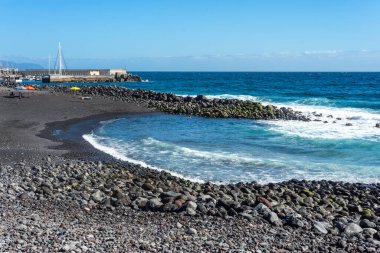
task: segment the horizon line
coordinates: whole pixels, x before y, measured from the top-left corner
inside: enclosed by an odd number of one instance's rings
[[[264,72],[271,73],[275,72],[278,73],[380,73],[380,70],[130,70],[126,69],[128,73],[129,72],[192,72],[219,73],[223,72],[236,73],[266,73]],[[73,70],[94,69],[94,70],[101,69],[122,69],[120,68],[107,68],[101,67],[103,68],[98,68],[94,67],[96,68],[70,68],[66,70]],[[32,70],[48,70],[48,68],[26,68],[28,69],[21,70],[19,71]]]

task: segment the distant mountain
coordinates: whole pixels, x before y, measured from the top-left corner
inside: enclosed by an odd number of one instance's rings
[[[0,67],[11,68],[18,68],[19,70],[32,69],[43,69],[44,67],[38,64],[32,63],[17,63],[9,61],[1,60],[0,61]]]
[[[32,69],[43,69],[44,67],[38,64],[32,63],[16,63],[17,67],[19,70]]]

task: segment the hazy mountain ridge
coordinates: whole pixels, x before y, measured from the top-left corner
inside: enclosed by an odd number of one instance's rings
[[[40,69],[44,68],[43,66],[39,65],[40,64],[26,62],[18,63],[10,61],[0,60],[0,67],[11,68],[18,68],[19,70],[32,69]]]

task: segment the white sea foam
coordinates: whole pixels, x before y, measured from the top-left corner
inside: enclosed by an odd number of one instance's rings
[[[375,111],[355,108],[341,108],[335,107],[333,102],[326,98],[309,98],[296,101],[292,103],[282,104],[269,101],[271,100],[248,95],[220,94],[222,95],[206,95],[211,99],[215,98],[224,99],[238,99],[248,101],[260,102],[265,105],[270,104],[274,105],[280,108],[282,107],[291,108],[296,111],[300,111],[304,115],[310,118],[312,122],[286,121],[263,121],[264,124],[268,124],[271,130],[279,132],[283,134],[305,138],[338,139],[364,139],[374,141],[380,141],[380,129],[375,127],[376,123],[380,123],[380,113]],[[352,126],[346,126],[346,124],[352,124]],[[315,116],[321,113],[321,116]]]
[[[216,178],[221,177],[228,179],[226,182],[249,181],[255,180],[261,183],[277,182],[294,178],[312,180],[333,179],[337,181],[343,179],[348,182],[361,182],[376,183],[380,181],[376,176],[370,176],[377,170],[375,166],[364,167],[358,166],[344,165],[345,170],[342,170],[342,164],[325,163],[321,163],[314,161],[294,160],[285,156],[277,156],[276,159],[258,155],[253,155],[249,156],[241,153],[236,153],[203,151],[189,148],[157,140],[149,137],[143,140],[143,145],[151,146],[153,145],[159,150],[165,150],[165,157],[172,155],[178,156],[189,161],[203,161],[208,160],[212,162],[214,169],[207,174],[205,170],[199,176],[214,182],[218,182]],[[223,162],[232,162],[234,169],[232,172],[230,167]],[[348,171],[359,171],[363,171],[356,174]],[[252,171],[246,169],[251,167]],[[242,169],[241,173],[238,172]]]
[[[376,123],[380,122],[380,114],[376,112],[368,110],[353,108],[342,108],[321,106],[294,104],[273,104],[280,107],[289,107],[296,111],[300,111],[304,115],[309,117],[313,121],[308,122],[288,121],[269,121],[264,123],[270,125],[270,129],[284,134],[306,138],[337,139],[363,139],[373,141],[380,141],[380,129],[375,127]],[[348,126],[345,124],[352,124],[352,126]],[[319,114],[320,116],[315,116]]]
[[[268,102],[269,104],[270,100],[269,99],[265,99],[250,95],[243,95],[225,94],[221,94],[219,95],[206,95],[206,98],[211,99],[237,99],[245,101],[264,102]],[[188,97],[187,96],[191,97],[195,97],[198,95],[189,95],[185,94],[184,96],[183,94],[178,96]]]
[[[121,120],[121,118],[114,118],[116,119],[112,119],[104,120],[99,122],[100,125],[105,125],[116,122]]]
[[[238,95],[226,94],[222,94],[220,95],[206,95],[207,98],[212,99],[237,99],[245,101],[263,102],[270,102],[270,100],[269,99],[265,99],[254,96],[248,95]]]
[[[190,177],[182,175],[176,172],[171,171],[154,166],[148,164],[143,161],[138,160],[128,157],[124,154],[125,150],[120,150],[116,147],[110,146],[106,146],[100,143],[100,141],[101,137],[96,136],[93,134],[87,134],[82,136],[86,141],[90,143],[93,147],[120,160],[135,164],[143,167],[153,169],[159,171],[164,171],[169,173],[175,176],[191,181],[196,182],[203,183],[204,181],[198,178]]]
[[[154,145],[165,150],[170,150],[174,152],[179,153],[184,156],[201,158],[216,161],[227,161],[241,163],[254,163],[263,162],[259,159],[256,159],[252,157],[245,156],[241,154],[237,154],[225,152],[214,152],[198,150],[185,147],[157,140],[153,138],[149,137],[149,138],[143,140],[144,145]]]
[[[287,180],[294,178],[300,179],[317,180],[328,179],[337,181],[342,180],[349,182],[379,183],[380,181],[376,175],[377,171],[376,166],[368,167],[344,165],[344,171],[341,164],[320,163],[311,161],[300,161],[279,156],[275,159],[271,159],[266,157],[246,157],[241,154],[232,154],[225,152],[213,152],[196,150],[156,140],[152,138],[145,139],[138,145],[135,143],[126,144],[125,141],[102,137],[93,134],[89,134],[82,137],[97,149],[109,154],[118,159],[156,170],[168,172],[175,176],[197,182],[211,181],[215,183],[226,183],[242,181],[257,181],[261,183],[277,182]],[[181,173],[176,172],[175,169],[164,169],[160,167],[150,165],[146,162],[134,159],[126,155],[128,153],[132,154],[142,153],[149,156],[145,159],[152,159],[151,155],[154,154],[154,159],[161,160],[169,160],[181,168]],[[201,164],[206,160],[210,161],[211,167],[188,166],[187,164]],[[233,165],[227,165],[223,162],[232,162]]]
[[[295,101],[295,104],[307,105],[324,106],[330,106],[330,107],[335,105],[335,103],[329,99],[327,98],[323,98],[320,97],[316,98],[308,98],[302,99]]]

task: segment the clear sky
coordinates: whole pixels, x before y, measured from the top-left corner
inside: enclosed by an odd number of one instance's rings
[[[239,0],[140,0],[136,1],[120,0],[0,0],[0,23],[2,29],[0,43],[0,58],[20,62],[34,62],[46,66],[49,53],[55,58],[58,41],[62,43],[63,51],[68,67],[126,67],[132,70],[174,70],[291,71],[344,71],[357,70],[380,71],[380,1],[376,0]]]

